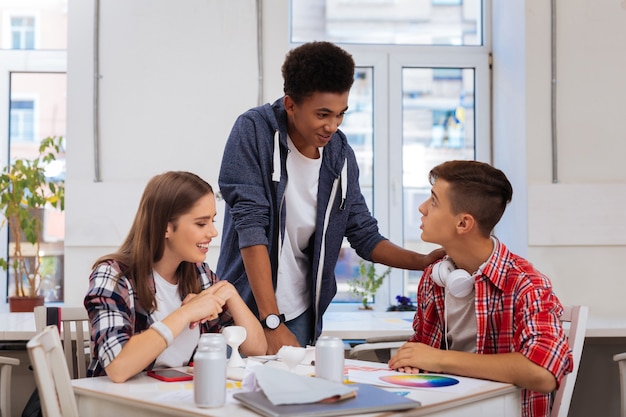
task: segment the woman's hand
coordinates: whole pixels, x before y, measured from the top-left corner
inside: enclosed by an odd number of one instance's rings
[[[189,315],[189,328],[192,329],[204,322],[216,319],[223,310],[223,307],[228,299],[223,297],[228,295],[227,291],[223,288],[233,287],[229,282],[221,281],[217,283],[197,294],[188,294],[183,301],[181,306]]]
[[[227,302],[234,297],[240,297],[240,296],[237,290],[230,282],[226,281],[219,281],[220,286],[216,290],[216,294]],[[215,287],[216,285],[209,288]]]

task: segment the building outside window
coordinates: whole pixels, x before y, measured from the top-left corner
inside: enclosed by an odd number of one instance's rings
[[[10,18],[11,24],[11,41],[12,49],[35,49],[35,19],[31,16],[15,16]]]
[[[10,133],[9,138],[11,143],[24,142],[34,142],[35,138],[35,122],[34,109],[35,107],[34,100],[22,100],[12,99],[10,103]]]

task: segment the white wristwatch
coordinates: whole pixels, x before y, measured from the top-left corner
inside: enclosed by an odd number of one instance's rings
[[[280,324],[285,322],[285,315],[283,314],[278,315],[276,314],[269,314],[269,315],[264,318],[266,319],[261,320],[261,323],[263,328],[267,328],[273,330],[277,328]]]

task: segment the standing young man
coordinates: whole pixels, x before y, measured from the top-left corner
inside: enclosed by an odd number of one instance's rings
[[[337,291],[334,272],[344,235],[361,258],[399,268],[420,270],[443,255],[443,251],[438,250],[426,256],[394,245],[381,235],[362,195],[358,181],[359,173],[354,153],[345,136],[338,128],[348,108],[349,91],[353,83],[355,63],[346,51],[329,42],[313,42],[299,46],[288,53],[282,68],[285,96],[272,103],[249,110],[237,119],[226,144],[219,176],[220,191],[226,203],[222,243],[217,269],[218,277],[231,281],[262,322],[268,342],[268,353],[273,354],[283,345],[304,346],[316,340],[322,330],[322,316]]]
[[[572,371],[573,358],[559,319],[562,312],[561,303],[553,291],[549,279],[538,271],[526,260],[512,253],[497,239],[490,235],[512,197],[512,186],[502,171],[484,163],[473,161],[448,161],[432,169],[429,176],[432,187],[431,197],[418,207],[422,217],[422,240],[442,245],[447,253],[446,257],[425,270],[417,290],[417,308],[413,326],[416,334],[388,361],[390,368],[409,373],[423,371],[453,374],[512,383],[523,388],[522,416],[550,416],[550,392],[557,388],[564,375]]]

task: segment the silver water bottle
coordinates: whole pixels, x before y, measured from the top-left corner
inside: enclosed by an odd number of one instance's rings
[[[321,378],[341,383],[344,383],[344,364],[345,350],[343,340],[337,337],[323,336],[317,340],[315,347],[315,376]]]
[[[196,406],[204,408],[215,407],[220,407],[225,404],[226,394],[226,368],[227,364],[226,351],[226,342],[224,336],[218,333],[207,333],[201,335],[196,352],[193,359],[194,365],[194,399]]]

